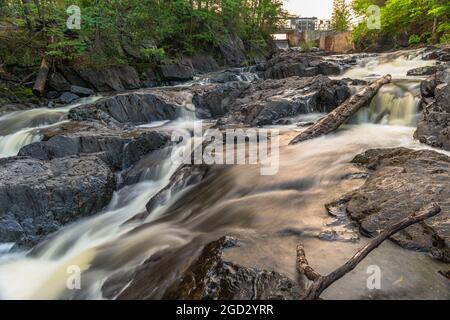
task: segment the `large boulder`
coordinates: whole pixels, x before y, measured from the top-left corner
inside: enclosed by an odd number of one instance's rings
[[[228,82],[221,85],[210,86],[208,90],[202,91],[194,94],[192,101],[196,108],[195,111],[198,118],[202,119],[215,118],[223,116],[230,111],[233,103],[247,90],[252,86],[247,83],[236,81],[232,82]]]
[[[42,160],[50,160],[74,155],[85,154],[95,154],[103,160],[110,166],[112,170],[123,170],[128,168],[139,160],[144,156],[167,145],[170,140],[170,134],[162,132],[139,130],[135,129],[131,130],[117,130],[111,129],[97,123],[94,122],[90,123],[70,123],[61,125],[61,128],[51,128],[40,133],[44,135],[44,141],[33,143],[23,147],[19,152],[19,156],[26,156]],[[46,134],[50,136],[45,137]]]
[[[329,76],[330,75],[339,75],[346,66],[348,61],[344,58],[341,60],[326,60],[320,55],[312,53],[306,53],[293,49],[277,51],[268,61],[258,65],[258,71],[267,79],[281,79],[294,76],[307,77],[315,76],[320,74]]]
[[[422,104],[424,105],[422,114],[419,119],[416,132],[413,136],[421,142],[434,147],[445,149],[450,151],[450,69],[446,70],[437,72],[436,74],[425,80],[421,83]]]
[[[61,73],[57,72],[53,72],[49,75],[48,82],[48,86],[56,91],[61,92],[70,91],[71,85],[64,77]]]
[[[94,214],[99,211],[110,202],[115,186],[115,177],[107,165],[97,157],[93,156],[80,157],[75,156],[46,161],[24,157],[0,159],[0,222],[0,242],[14,242],[21,247],[31,247],[47,235],[57,230],[62,226],[83,217]]]
[[[177,64],[163,65],[159,66],[160,72],[164,80],[171,82],[175,82],[179,81],[179,82],[192,80],[194,75],[194,70],[192,66],[188,64],[178,63]]]
[[[100,120],[109,123],[114,122],[119,123],[145,124],[153,121],[166,120],[175,120],[188,101],[190,97],[176,91],[149,89],[145,89],[137,91],[129,92],[103,98],[94,103],[81,106],[72,109],[69,113],[69,118],[75,120]]]
[[[183,57],[182,62],[183,62],[191,66],[195,73],[207,73],[214,72],[220,70],[220,68],[217,62],[211,55],[199,53],[195,53],[194,55],[187,57]]]
[[[172,284],[168,287],[161,299],[180,300],[293,300],[300,298],[301,289],[296,282],[276,272],[246,267],[227,260],[225,256],[226,251],[237,245],[238,240],[230,237],[224,237],[210,243],[204,248],[199,257],[192,262]],[[152,288],[147,285],[146,278],[152,278],[151,269],[142,268],[118,297],[120,299],[152,299]]]
[[[133,67],[125,65],[115,65],[96,69],[94,68],[82,68],[59,65],[57,68],[60,73],[70,85],[80,87],[91,89],[101,92],[120,91],[136,89],[141,87],[139,76],[137,72]],[[70,87],[65,90],[70,90]],[[55,90],[59,91],[56,87]]]
[[[225,37],[221,42],[219,47],[221,52],[221,54],[224,60],[224,64],[230,66],[236,66],[234,67],[242,66],[246,60],[245,47],[242,41],[237,34],[230,34]]]
[[[351,218],[358,222],[363,233],[374,236],[389,226],[412,214],[426,205],[436,201],[441,206],[442,212],[438,215],[421,223],[409,227],[391,237],[392,240],[404,248],[428,252],[435,258],[448,262],[450,261],[450,227],[449,223],[450,215],[450,157],[430,150],[424,150],[416,151],[404,148],[380,149],[369,150],[355,157],[352,162],[367,169],[370,174],[369,178],[363,186],[347,195],[335,203],[343,207]]]

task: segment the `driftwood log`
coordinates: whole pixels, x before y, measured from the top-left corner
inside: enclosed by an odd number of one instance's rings
[[[33,93],[38,96],[43,96],[45,93],[45,89],[50,67],[49,63],[46,57],[45,56],[42,60],[40,68],[37,75],[35,83],[33,89]]]
[[[297,246],[297,260],[296,264],[297,270],[300,274],[306,276],[312,283],[301,297],[302,300],[315,300],[319,298],[323,291],[346,274],[354,269],[369,253],[375,249],[384,241],[396,233],[416,223],[427,219],[436,215],[441,212],[440,205],[433,203],[424,207],[415,213],[392,225],[386,229],[373,239],[365,246],[361,249],[350,259],[343,265],[328,275],[324,276],[315,271],[308,263],[304,249],[302,245]]]
[[[390,83],[392,78],[390,75],[386,75],[371,84],[347,100],[337,108],[335,109],[318,122],[302,132],[291,141],[290,144],[295,144],[324,135],[328,134],[336,130],[356,113],[360,109],[370,103],[372,99],[383,85]]]

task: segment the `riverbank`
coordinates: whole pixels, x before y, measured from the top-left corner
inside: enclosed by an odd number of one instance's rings
[[[0,293],[7,298],[157,299],[162,298],[296,298],[301,290],[296,281],[295,246],[303,242],[310,261],[322,274],[334,270],[382,228],[389,219],[397,221],[432,200],[443,206],[440,215],[418,226],[408,228],[391,242],[385,243],[355,270],[324,293],[325,299],[405,299],[448,299],[448,281],[438,272],[447,270],[450,233],[446,225],[449,213],[449,152],[436,148],[447,146],[438,130],[428,133],[436,139],[426,138],[430,146],[413,139],[418,115],[422,114],[418,131],[425,126],[436,128],[434,120],[447,119],[448,71],[444,61],[428,60],[431,51],[408,51],[377,55],[349,55],[333,56],[282,50],[252,69],[234,69],[207,74],[182,85],[131,90],[94,96],[59,109],[38,109],[44,113],[7,113],[0,117],[2,139],[25,129],[33,129],[33,139],[15,145],[15,152],[2,159],[0,201],[2,205],[0,233],[4,249],[0,259]],[[261,162],[250,165],[181,165],[173,162],[171,155],[184,150],[189,142],[170,139],[175,135],[191,137],[196,123],[201,120],[219,131],[227,129],[277,130],[272,139],[279,138],[279,171],[273,176],[261,176]],[[334,134],[291,146],[287,145],[296,135],[336,108],[353,94],[389,70],[394,80],[380,90],[371,103]],[[366,270],[369,265],[378,265],[383,271],[382,289],[374,292],[365,287]],[[65,287],[65,269],[76,264],[82,271],[82,290],[72,291]],[[191,279],[192,270],[206,269],[217,275],[211,285],[200,271]],[[257,292],[248,285],[258,278]],[[230,283],[237,289],[232,292],[225,290]],[[395,204],[395,217],[391,215],[391,203]],[[230,236],[227,241],[216,241],[223,236]],[[244,281],[236,275],[243,275],[251,280]],[[203,290],[191,291],[192,285]],[[219,288],[210,296],[212,287]],[[346,195],[345,201],[335,201]]]

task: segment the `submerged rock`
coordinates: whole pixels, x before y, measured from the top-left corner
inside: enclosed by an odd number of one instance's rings
[[[62,226],[83,217],[94,214],[99,211],[110,202],[115,186],[115,177],[107,165],[97,157],[93,156],[80,157],[74,156],[47,161],[23,157],[0,159],[0,222],[0,242],[13,242],[22,247],[31,247],[47,235],[58,230]]]
[[[64,92],[64,93],[60,95],[58,99],[61,103],[65,104],[69,104],[75,101],[80,98],[79,96],[71,92]]]
[[[371,176],[362,187],[349,194],[336,203],[340,204],[351,218],[358,222],[363,233],[374,236],[390,225],[410,215],[431,202],[436,202],[442,207],[442,212],[438,215],[421,223],[416,224],[394,235],[391,239],[404,248],[422,251],[430,253],[433,257],[447,262],[450,261],[450,226],[448,222],[450,218],[450,157],[430,150],[424,150],[416,151],[404,148],[397,148],[393,149],[377,149],[369,150],[355,157],[352,162],[370,170]]]
[[[407,76],[422,76],[435,74],[438,70],[438,67],[436,66],[424,66],[426,67],[421,67],[410,70],[407,72]]]

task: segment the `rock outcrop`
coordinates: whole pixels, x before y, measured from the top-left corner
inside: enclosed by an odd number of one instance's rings
[[[404,148],[397,148],[393,149],[379,149],[369,150],[355,157],[352,162],[369,170],[370,176],[364,185],[360,188],[332,204],[328,205],[329,210],[345,210],[350,217],[359,223],[362,234],[375,235],[388,226],[410,215],[426,205],[436,201],[441,206],[442,212],[438,215],[421,223],[411,226],[391,237],[392,240],[404,248],[427,252],[436,258],[448,262],[450,261],[450,185],[449,181],[450,171],[450,157],[430,150],[424,150],[416,151]]]
[[[441,148],[450,151],[450,68],[443,71],[439,71],[434,75],[425,80],[421,84],[421,88],[423,111],[419,119],[416,132],[413,136],[421,142],[437,148]]]
[[[82,68],[70,67],[59,65],[56,73],[50,76],[49,86],[56,91],[65,91],[70,90],[70,85],[93,89],[100,92],[121,91],[140,88],[141,85],[138,73],[133,67],[125,65],[118,65],[96,69],[90,68]],[[66,84],[70,84],[68,88]]]
[[[306,77],[310,77],[318,75],[339,75],[346,66],[344,59],[340,63],[336,60],[326,60],[322,55],[310,53],[305,53],[295,49],[290,49],[286,50],[277,51],[268,61],[258,65],[258,70],[265,79],[281,79],[294,76]]]
[[[96,156],[88,156],[82,157],[74,156],[47,161],[23,157],[0,159],[0,222],[0,243],[7,242],[13,242],[22,247],[31,247],[47,235],[58,230],[62,226],[83,217],[94,214],[99,211],[110,202],[115,186],[115,179],[114,175],[107,165]]]
[[[95,122],[80,123],[72,122],[42,132],[44,135],[44,141],[32,143],[22,148],[19,152],[19,156],[27,156],[41,160],[50,160],[75,155],[95,154],[111,167],[113,171],[126,169],[138,161],[144,156],[167,145],[170,140],[170,134],[161,132],[140,130],[135,129],[127,130],[114,130]]]
[[[192,262],[189,267],[182,272],[181,276],[170,285],[165,292],[161,299],[198,300],[292,300],[299,297],[301,290],[296,282],[276,272],[246,267],[227,260],[224,256],[227,249],[237,245],[237,239],[229,237],[224,237],[210,243],[204,248],[199,257]],[[119,295],[118,299],[151,299],[151,288],[146,287],[145,277],[150,276],[145,268],[137,274],[127,288]]]
[[[250,87],[231,104],[229,113],[219,120],[219,125],[240,124],[258,126],[274,124],[280,119],[292,117],[301,114],[316,112],[329,112],[338,106],[350,96],[350,90],[344,82],[332,80],[323,76],[304,78],[294,77],[278,80],[267,80],[260,82],[253,83]]]
[[[101,99],[92,104],[85,105],[72,109],[69,114],[70,119],[82,121],[89,120],[100,120],[106,123],[121,124],[127,123],[138,124],[145,124],[153,121],[166,120],[174,120],[190,101],[191,97],[178,91],[151,89],[143,89],[141,90],[123,93]]]

